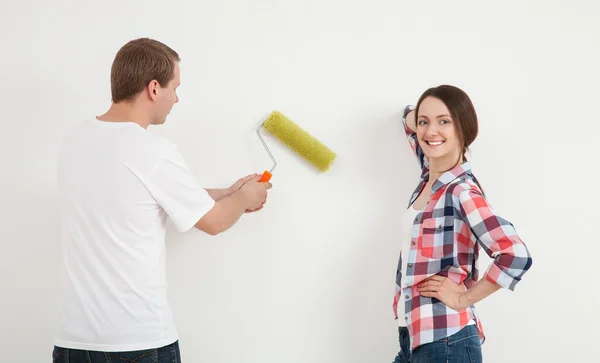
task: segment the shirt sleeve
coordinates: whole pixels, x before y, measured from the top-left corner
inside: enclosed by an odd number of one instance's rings
[[[415,106],[411,105],[407,105],[404,110],[402,116],[402,122],[406,136],[408,140],[410,146],[417,159],[418,166],[424,174],[428,169],[428,162],[422,149],[418,141],[416,132],[415,132],[409,128],[407,123],[406,118],[409,113],[415,109]]]
[[[480,192],[472,189],[468,189],[460,193],[460,210],[464,219],[484,251],[494,260],[484,275],[486,279],[512,291],[532,264],[532,259],[527,247],[517,234],[513,225],[505,219],[497,215],[487,201]]]
[[[164,156],[158,163],[149,177],[147,182],[147,186],[150,192],[158,203],[165,211],[177,229],[181,232],[189,230],[208,212],[213,208],[215,202],[204,188],[199,183],[189,168],[178,148],[175,147]]]

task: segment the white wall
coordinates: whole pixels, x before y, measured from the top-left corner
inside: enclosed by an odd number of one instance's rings
[[[169,233],[168,276],[185,362],[273,362],[308,363],[391,362],[397,350],[397,331],[391,308],[399,240],[399,217],[419,176],[400,126],[400,111],[428,87],[442,83],[455,84],[470,93],[480,117],[480,135],[471,150],[474,169],[496,210],[513,222],[533,253],[534,265],[514,293],[501,291],[477,305],[489,338],[483,347],[486,363],[590,361],[600,324],[597,273],[599,206],[597,183],[600,129],[598,125],[599,3],[592,1],[513,1],[497,3],[474,1],[241,1],[53,1],[4,2],[0,7],[0,100],[1,104],[0,253],[0,360],[8,362],[50,362],[59,258],[59,242],[54,171],[58,147],[65,132],[82,119],[100,114],[110,105],[109,72],[114,53],[128,40],[146,35],[168,43],[182,55],[181,100],[164,126],[150,129],[178,143],[198,178],[208,187],[226,186],[247,173],[261,172],[270,162],[253,130],[272,109],[280,110],[340,155],[330,171],[321,175],[272,138],[266,138],[279,162],[266,210],[244,218],[228,233],[212,238],[199,232]],[[481,270],[491,261],[482,257]]]

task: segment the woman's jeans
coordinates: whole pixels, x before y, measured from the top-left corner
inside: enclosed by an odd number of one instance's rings
[[[123,363],[127,362],[144,363],[181,363],[181,360],[178,341],[169,345],[159,348],[136,351],[120,352],[105,352],[81,350],[64,348],[55,346],[52,355],[53,358],[52,363]]]
[[[410,350],[410,344],[408,330],[406,327],[399,327],[399,336],[400,350],[393,363],[482,363],[482,354],[480,340],[475,325],[468,325],[457,333],[446,338],[419,346],[412,353]]]

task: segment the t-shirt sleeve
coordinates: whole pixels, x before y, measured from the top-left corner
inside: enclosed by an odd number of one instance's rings
[[[164,156],[158,163],[151,174],[148,179],[148,188],[156,201],[165,211],[177,229],[181,232],[189,230],[208,212],[213,208],[215,202],[204,188],[199,183],[189,168],[178,148],[175,147]]]

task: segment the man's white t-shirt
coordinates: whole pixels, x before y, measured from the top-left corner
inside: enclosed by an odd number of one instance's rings
[[[57,333],[54,345],[68,348],[101,351],[130,351],[161,347],[174,342],[178,337],[171,308],[167,300],[167,285],[165,269],[165,240],[167,219],[171,220],[179,231],[187,231],[214,206],[214,201],[201,186],[190,171],[177,147],[170,142],[131,122],[103,122],[94,118],[77,127],[64,142],[58,159],[58,184],[61,200],[63,256]]]

